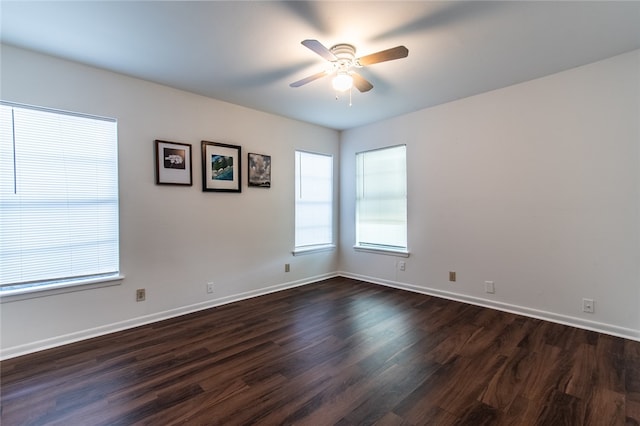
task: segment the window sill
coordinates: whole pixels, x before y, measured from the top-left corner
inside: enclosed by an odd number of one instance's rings
[[[44,285],[34,287],[0,291],[0,303],[6,303],[23,300],[85,290],[101,288],[111,286],[120,285],[125,276],[118,274],[112,276],[63,282]]]
[[[333,244],[328,244],[326,245],[321,245],[305,247],[299,247],[294,249],[292,253],[295,257],[296,256],[311,254],[321,252],[332,251],[337,247]]]
[[[409,251],[405,249],[394,249],[386,247],[367,246],[363,246],[355,245],[353,247],[355,251],[379,254],[389,255],[408,258],[410,255]]]

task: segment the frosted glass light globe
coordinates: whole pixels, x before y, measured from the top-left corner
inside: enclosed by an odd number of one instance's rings
[[[351,75],[344,73],[340,73],[335,76],[332,81],[333,88],[337,91],[343,92],[351,88],[353,84],[353,79]]]

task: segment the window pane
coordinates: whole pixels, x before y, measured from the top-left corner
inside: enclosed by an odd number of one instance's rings
[[[407,216],[406,175],[406,145],[365,152],[356,154],[356,181],[357,185],[356,204],[356,244],[366,246],[382,246],[400,248],[407,248],[407,241],[406,220]]]
[[[296,193],[295,200],[295,246],[300,247],[332,243],[332,219],[333,209],[332,205],[333,193],[333,179],[332,156],[296,151],[295,175],[296,179],[295,189]]]
[[[114,121],[2,104],[0,152],[2,156],[0,198],[2,205],[0,209],[0,284],[4,286],[40,281],[50,281],[119,272],[117,150],[117,133]]]

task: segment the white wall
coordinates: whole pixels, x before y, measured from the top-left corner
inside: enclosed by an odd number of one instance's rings
[[[122,285],[0,304],[1,338],[0,357],[8,357],[261,293],[313,281],[336,273],[412,290],[434,294],[640,339],[640,55],[638,51],[551,76],[417,112],[339,134],[334,131],[7,46],[2,46],[0,93],[1,99],[118,118],[121,192],[121,267],[126,277]],[[409,256],[406,271],[396,270],[396,257],[354,252],[353,158],[356,151],[406,142],[409,156]],[[296,148],[335,154],[340,210],[340,251],[293,257],[293,161]],[[242,194],[205,193],[201,192],[199,143],[203,139],[241,145],[245,167],[247,151],[270,154],[273,160],[272,189],[247,188],[245,168]],[[159,139],[193,144],[194,186],[190,188],[154,185],[153,141]],[[596,299],[596,314],[581,313],[582,297]],[[135,303],[135,288],[147,288],[147,301]],[[484,294],[484,280],[496,281],[496,294]],[[205,282],[216,280],[216,294],[206,295]],[[457,283],[447,282],[450,269],[458,273]],[[284,262],[293,265],[291,273],[284,273]]]
[[[121,285],[0,304],[1,334],[1,355],[6,357],[95,335],[239,298],[313,281],[337,271],[337,251],[293,257],[294,149],[301,149],[332,154],[336,157],[336,214],[337,218],[339,133],[335,131],[256,111],[116,74],[2,45],[0,98],[6,100],[117,118],[119,141],[121,271],[126,276]],[[241,194],[202,192],[200,142],[204,140],[241,145],[243,166]],[[194,185],[190,188],[154,185],[154,139],[192,144]],[[247,187],[247,152],[272,155],[272,187],[268,189]],[[146,288],[146,302],[135,303],[136,288]],[[214,295],[206,294],[206,283],[213,280],[217,286]],[[284,273],[284,263],[291,263],[291,272]]]
[[[429,293],[640,339],[640,50],[582,67],[344,132],[341,139],[341,270],[346,275],[421,292]],[[410,257],[406,261],[406,271],[396,270],[396,257],[354,252],[354,156],[355,152],[406,142],[408,157],[408,220]],[[582,313],[582,298],[595,299],[595,314]],[[496,294],[484,293],[484,280],[495,280]],[[448,271],[457,271],[457,283],[448,282]]]

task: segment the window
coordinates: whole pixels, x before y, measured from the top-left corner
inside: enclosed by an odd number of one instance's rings
[[[407,220],[406,145],[401,145],[393,147],[357,153],[356,160],[356,248],[390,252],[407,255]]]
[[[329,155],[310,153],[296,150],[295,157],[295,254],[332,248],[333,240],[333,158]]]
[[[119,278],[118,186],[117,171],[117,125],[115,120],[0,102],[0,294],[5,295]]]

